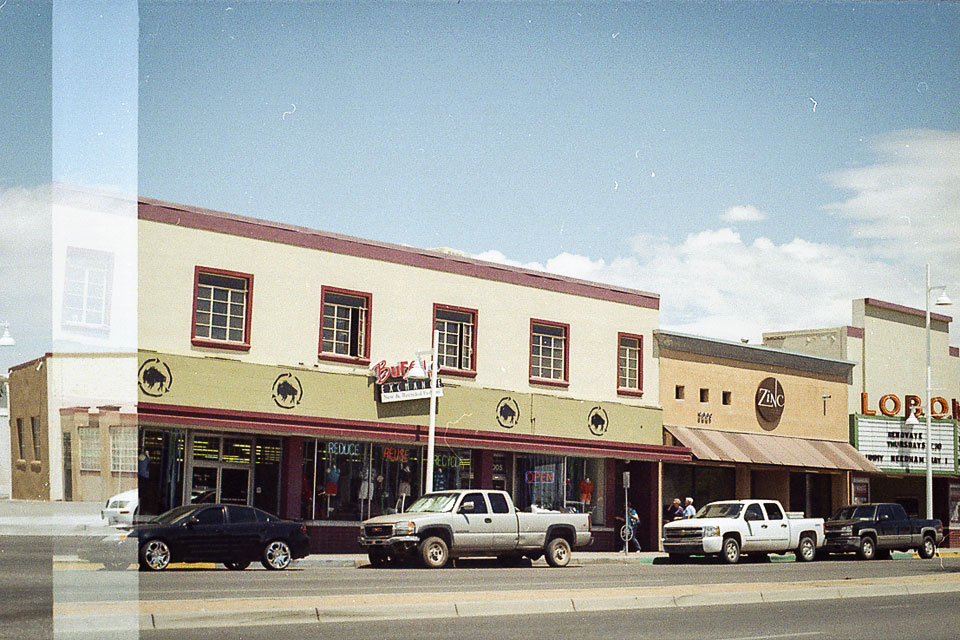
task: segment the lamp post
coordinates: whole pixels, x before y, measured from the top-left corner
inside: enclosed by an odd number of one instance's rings
[[[931,367],[931,333],[930,310],[930,294],[937,289],[943,291],[934,304],[944,306],[952,304],[945,291],[945,285],[930,285],[930,266],[927,262],[926,269],[925,308],[926,354],[926,388],[925,405],[926,417],[925,444],[926,458],[925,462],[926,480],[926,519],[933,519],[933,487],[931,433],[932,429],[931,418],[931,398],[932,390]],[[918,423],[912,413],[907,419],[913,418],[913,424]]]
[[[407,373],[408,378],[425,378],[429,377],[430,381],[428,441],[427,450],[425,493],[431,493],[433,489],[436,411],[438,360],[438,353],[439,331],[435,329],[433,333],[431,355],[431,363],[429,375],[421,369],[420,358],[424,351],[416,351],[416,362]]]

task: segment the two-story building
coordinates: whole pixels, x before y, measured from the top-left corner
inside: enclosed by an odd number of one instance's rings
[[[475,260],[447,251],[420,250],[146,199],[139,204],[139,413],[142,449],[151,462],[140,480],[142,513],[158,512],[178,504],[204,500],[250,504],[308,521],[317,552],[353,549],[360,519],[405,505],[424,490],[429,414],[426,383],[404,378],[413,360],[428,360],[434,331],[439,331],[439,371],[443,395],[437,399],[433,488],[507,488],[519,505],[591,512],[599,533],[597,548],[612,548],[623,469],[640,464],[632,487],[649,511],[657,511],[656,468],[665,461],[688,461],[689,449],[663,445],[659,374],[651,352],[660,309],[658,295]]]
[[[926,416],[929,409],[932,420],[930,449],[933,474],[934,516],[944,522],[950,546],[960,545],[960,479],[957,472],[957,422],[960,418],[960,349],[949,345],[949,328],[951,317],[938,313],[930,314],[931,404],[926,408],[926,311],[870,298],[853,300],[851,325],[832,328],[764,333],[764,345],[855,362],[848,404],[850,442],[883,473],[870,475],[853,474],[851,491],[854,502],[889,501],[901,503],[909,513],[923,517],[926,498]],[[913,426],[905,422],[911,412],[918,417],[920,425]]]

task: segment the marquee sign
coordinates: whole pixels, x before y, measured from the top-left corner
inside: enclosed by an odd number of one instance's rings
[[[901,473],[925,473],[927,452],[926,425],[922,423],[912,427],[908,426],[902,421],[857,416],[856,444],[859,451],[869,460],[882,470]],[[931,464],[933,471],[941,473],[955,473],[955,430],[953,422],[932,421],[930,442]]]

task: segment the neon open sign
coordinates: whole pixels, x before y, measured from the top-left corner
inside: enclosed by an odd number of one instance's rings
[[[555,472],[551,471],[528,471],[525,475],[525,479],[528,484],[552,484],[555,479]]]

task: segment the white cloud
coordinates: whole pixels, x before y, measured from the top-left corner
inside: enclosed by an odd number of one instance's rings
[[[764,220],[768,217],[766,213],[751,205],[731,206],[720,216],[721,220],[728,222],[755,222]]]
[[[736,340],[746,336],[756,341],[762,332],[840,326],[851,322],[851,300],[870,296],[919,308],[923,308],[923,263],[930,261],[937,284],[946,283],[952,299],[960,301],[960,132],[904,131],[881,137],[875,147],[881,160],[874,165],[832,173],[825,178],[835,187],[852,192],[848,199],[829,204],[823,209],[849,220],[853,245],[816,243],[800,238],[778,244],[764,236],[749,242],[731,228],[706,229],[677,241],[638,232],[631,240],[629,253],[609,261],[565,253],[547,260],[543,271],[654,292],[661,295],[661,326],[667,329]],[[744,220],[766,215],[751,206],[728,208],[725,219]],[[960,344],[960,320],[952,323],[951,344]],[[506,263],[501,253],[492,251],[478,257]]]

